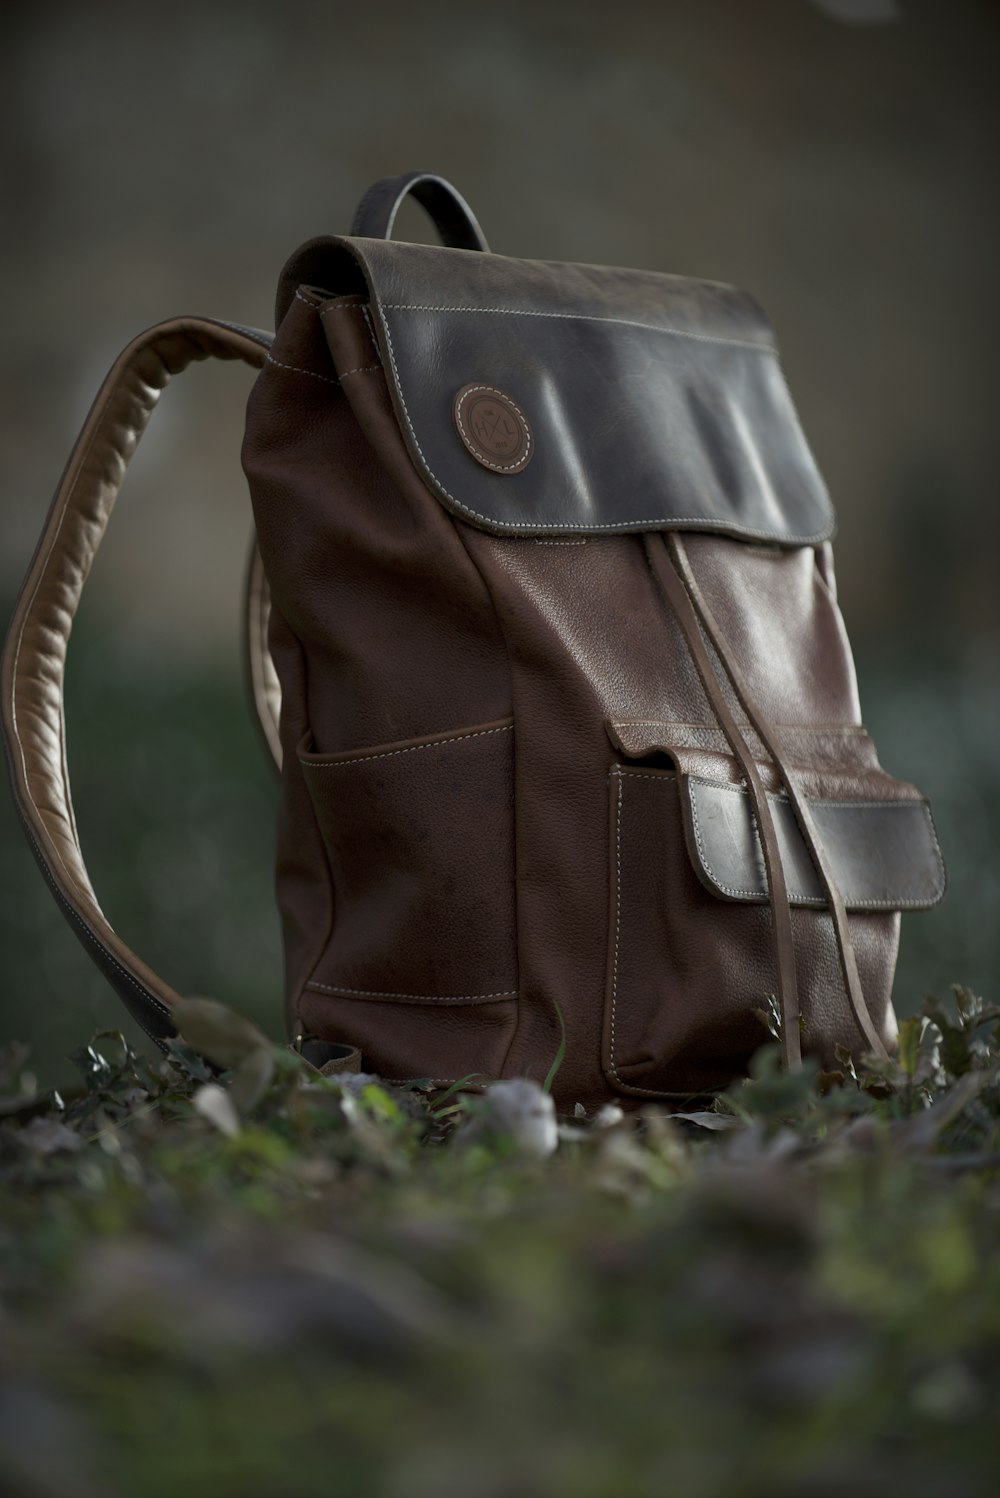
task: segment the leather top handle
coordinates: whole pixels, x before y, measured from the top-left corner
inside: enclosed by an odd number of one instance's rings
[[[412,195],[432,220],[444,246],[489,253],[489,245],[474,214],[466,201],[448,181],[437,175],[425,172],[411,172],[377,181],[363,197],[355,214],[350,232],[352,236],[391,239],[396,216],[406,197]]]
[[[142,1029],[159,1044],[174,1032],[170,1009],[179,996],[132,952],[110,926],[99,905],[86,868],[74,817],[67,764],[63,688],[68,641],[85,582],[105,531],[128,466],[160,394],[172,378],[197,359],[241,360],[256,369],[264,364],[271,341],[269,333],[204,318],[187,317],[160,323],[137,337],[116,360],[89,413],[59,485],[9,628],[2,657],[2,726],[14,798],[38,862],[72,928]]]
[[[412,194],[430,216],[445,247],[489,253],[489,245],[472,210],[455,188],[443,178],[427,172],[411,172],[376,182],[363,197],[355,214],[351,229],[351,236],[375,239],[390,239],[398,211],[407,196]],[[343,241],[323,234],[310,240],[298,248],[285,264],[279,277],[275,307],[275,326],[280,327],[298,288],[304,285],[330,288],[332,270],[344,257]],[[361,274],[352,260],[350,270],[356,280]]]

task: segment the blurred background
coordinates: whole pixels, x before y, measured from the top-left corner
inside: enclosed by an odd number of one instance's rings
[[[904,1014],[957,979],[995,996],[1000,954],[1000,625],[998,475],[998,6],[979,0],[496,0],[491,5],[175,0],[164,6],[6,2],[0,20],[3,343],[0,601],[7,618],[68,450],[106,367],[133,333],[164,316],[192,311],[269,328],[278,270],[302,239],[348,228],[356,202],[373,179],[417,167],[446,174],[470,200],[497,252],[627,265],[736,282],[753,290],[771,315],[801,418],[837,504],[840,596],[857,655],[865,717],[890,772],[917,782],[932,799],[950,872],[949,896],[935,913],[905,917],[895,1002]],[[280,943],[270,875],[276,786],[243,700],[237,615],[250,521],[238,456],[249,370],[197,367],[165,396],[141,448],[85,596],[68,661],[69,751],[80,831],[97,891],[116,930],[182,992],[215,995],[280,1033]],[[51,902],[5,794],[0,799],[0,1037],[28,1040],[44,1081],[67,1076],[66,1053],[123,1014]],[[405,214],[397,237],[429,237],[419,213]]]

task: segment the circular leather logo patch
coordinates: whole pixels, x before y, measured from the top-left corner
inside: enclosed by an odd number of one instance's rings
[[[530,460],[534,450],[533,434],[527,419],[512,399],[494,386],[483,383],[471,383],[461,388],[455,396],[453,410],[457,431],[468,451],[483,466],[497,473],[510,474],[522,471]]]

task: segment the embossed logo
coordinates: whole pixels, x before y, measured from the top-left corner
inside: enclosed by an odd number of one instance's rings
[[[497,473],[510,474],[522,471],[530,460],[535,448],[531,428],[524,414],[510,397],[495,387],[486,383],[470,383],[459,390],[455,396],[453,410],[457,431],[466,448],[479,463]]]

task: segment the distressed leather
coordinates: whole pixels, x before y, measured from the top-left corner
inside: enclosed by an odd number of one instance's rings
[[[842,921],[879,1043],[894,1043],[891,985],[901,908],[934,901],[943,875],[920,793],[883,772],[864,726],[827,541],[833,515],[779,378],[764,317],[742,293],[657,275],[520,261],[451,249],[328,238],[293,255],[279,296],[288,309],[249,404],[244,459],[272,601],[271,641],[282,689],[284,759],[278,869],[291,1027],[360,1047],[367,1065],[390,1077],[545,1076],[566,1022],[569,1049],[555,1084],[560,1103],[671,1098],[724,1086],[743,1070],[764,1035],[754,1013],[774,990],[774,946],[741,772],[633,524],[690,526],[686,554],[756,707],[774,725],[775,762],[720,667],[718,687],[759,765],[790,886],[790,929],[808,1052],[832,1059],[834,1045],[870,1048],[849,1001],[825,889],[787,806],[788,765],[810,803],[865,802],[833,823],[827,857],[852,902]],[[494,382],[526,409],[539,447],[522,473],[494,476],[470,458],[452,424],[452,397],[471,378]],[[689,832],[692,785],[707,816],[706,794],[737,806],[735,852],[717,839],[704,862]],[[631,511],[643,473],[680,502]],[[893,816],[901,837],[890,859],[870,867],[885,842],[871,820]],[[691,425],[692,389],[718,421]],[[420,745],[461,744],[461,761]],[[481,305],[481,313],[423,311]],[[659,352],[654,380],[647,332]],[[611,360],[612,379],[588,348]],[[718,882],[749,891],[734,900]]]
[[[328,244],[333,279],[341,253],[353,255],[368,287],[372,328],[402,432],[415,465],[448,508],[471,523],[499,533],[579,533],[678,528],[715,531],[765,541],[819,543],[833,532],[831,504],[796,418],[767,324],[753,300],[731,288],[676,277],[593,266],[558,265],[462,251],[450,252],[445,273],[438,248],[344,239]],[[520,473],[493,472],[475,463],[454,439],[451,402],[457,390],[475,381],[499,389],[522,409],[535,436],[531,463]]]
[[[944,891],[944,873],[929,813],[919,791],[885,773],[863,725],[829,544],[833,515],[777,366],[770,329],[753,300],[731,288],[650,273],[491,256],[463,200],[414,174],[376,186],[359,222],[388,235],[400,198],[412,190],[459,248],[399,245],[368,236],[313,239],[290,259],[279,281],[277,336],[189,318],[162,325],[125,351],[101,394],[67,469],[4,648],[4,728],[16,796],[39,860],[79,934],[149,1034],[166,1036],[176,994],[110,931],[87,878],[73,822],[63,743],[62,668],[73,613],[129,458],[160,389],[189,359],[214,354],[261,366],[248,406],[243,452],[258,536],[246,587],[248,672],[263,732],[281,774],[276,887],[283,926],[288,1030],[316,1062],[444,1083],[547,1073],[565,1027],[567,1050],[553,1089],[561,1106],[687,1098],[729,1085],[765,1038],[757,1014],[779,993],[789,1063],[802,1051],[830,1061],[838,1044],[856,1052],[894,1044],[891,986],[902,910],[930,906]],[[472,381],[492,382],[527,412],[536,448],[522,472],[491,472],[472,456],[453,425],[454,394]]]
[[[937,904],[944,892],[944,870],[928,806],[923,798],[855,801],[812,799],[812,810],[833,864],[836,880],[848,909],[927,909]],[[768,893],[759,840],[745,788],[686,775],[680,781],[689,852],[696,872],[712,891],[727,899],[767,901]],[[773,809],[781,851],[789,881],[789,897],[794,905],[826,905],[826,896],[786,797],[773,797]]]

